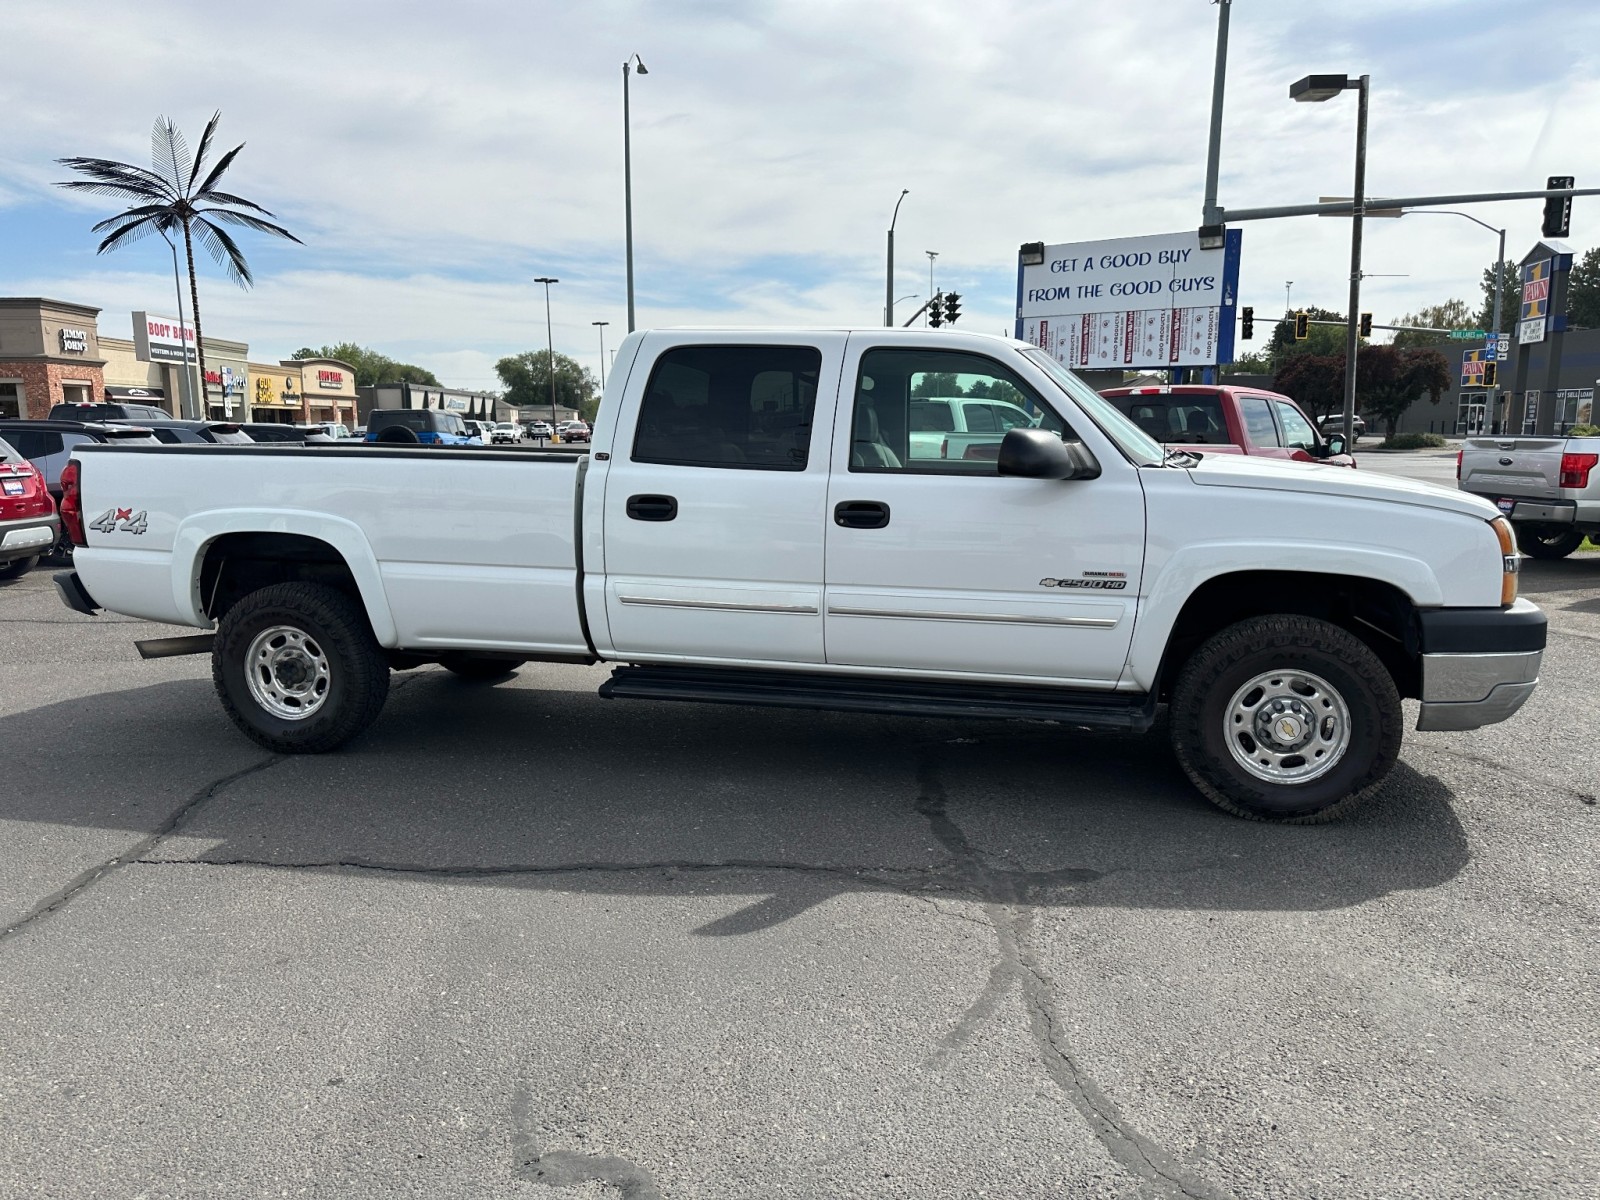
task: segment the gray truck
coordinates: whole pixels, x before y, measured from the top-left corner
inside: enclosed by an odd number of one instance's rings
[[[1561,559],[1577,550],[1587,536],[1600,538],[1600,437],[1535,436],[1531,437],[1480,437],[1468,439],[1458,457],[1457,478],[1459,488],[1492,501],[1511,522],[1521,550],[1532,558]]]

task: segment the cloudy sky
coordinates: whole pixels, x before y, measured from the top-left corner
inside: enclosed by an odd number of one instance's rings
[[[901,188],[896,295],[928,292],[928,249],[937,251],[936,286],[965,294],[965,326],[987,333],[1011,330],[1017,245],[1175,232],[1199,224],[1217,11],[1209,0],[654,0],[332,0],[76,2],[0,4],[0,295],[43,295],[102,306],[101,331],[128,337],[130,310],[172,311],[171,257],[156,238],[99,258],[88,226],[118,206],[56,189],[58,157],[86,154],[148,164],[150,124],[166,114],[195,141],[214,109],[223,110],[222,145],[247,144],[228,177],[230,189],[274,210],[304,246],[241,233],[258,285],[241,292],[207,261],[199,284],[207,333],[250,342],[253,358],[281,358],[301,346],[353,340],[429,367],[455,386],[493,386],[496,357],[545,344],[542,274],[562,279],[552,290],[555,348],[599,368],[599,320],[613,348],[625,329],[621,63],[637,51],[650,71],[632,84],[636,288],[639,324],[877,324],[884,299],[884,232]],[[1312,106],[1289,102],[1288,83],[1313,71],[1372,75],[1368,191],[1376,196],[1532,188],[1555,172],[1600,185],[1600,5],[1590,0],[1234,0],[1222,154],[1221,203],[1242,208],[1350,192],[1355,97]],[[1479,271],[1494,258],[1495,236],[1460,218],[1415,216],[1368,224],[1366,303],[1380,321],[1456,295],[1477,303]],[[1349,224],[1321,217],[1245,223],[1240,303],[1280,312],[1290,279],[1294,303],[1344,308]],[[1474,214],[1508,229],[1508,256],[1519,257],[1539,234],[1539,201],[1479,206]],[[1573,243],[1580,250],[1600,241],[1600,197],[1575,201]]]

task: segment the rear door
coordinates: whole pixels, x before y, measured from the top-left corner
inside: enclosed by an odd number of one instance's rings
[[[1122,672],[1131,638],[1145,542],[1144,496],[1135,467],[1108,445],[1095,451],[1103,469],[1099,479],[1068,481],[999,476],[995,455],[943,458],[923,452],[909,437],[914,398],[931,381],[1038,413],[1041,428],[1076,436],[1041,391],[1008,366],[986,354],[903,343],[878,347],[858,334],[847,356],[834,437],[826,559],[827,662],[836,666],[1112,686]]]
[[[1516,498],[1557,499],[1562,495],[1559,486],[1560,464],[1566,444],[1565,438],[1539,438],[1535,437],[1495,438],[1468,438],[1463,446],[1459,484],[1461,488],[1495,500]]]
[[[845,340],[843,334],[750,334],[649,334],[640,345],[639,360],[650,368],[630,375],[605,476],[603,505],[605,605],[613,656],[642,660],[721,659],[742,662],[821,663],[824,659],[821,603],[830,424]]]

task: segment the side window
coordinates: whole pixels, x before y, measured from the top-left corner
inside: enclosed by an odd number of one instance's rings
[[[1309,423],[1293,405],[1280,401],[1273,402],[1284,433],[1284,440],[1286,445],[1308,451],[1314,450],[1317,445],[1317,438]]]
[[[663,352],[654,366],[641,407],[631,458],[637,462],[730,469],[801,471],[807,466],[822,354],[814,346],[683,346]]]
[[[1257,446],[1276,447],[1282,444],[1267,401],[1262,397],[1244,396],[1239,399],[1241,413],[1249,440]]]
[[[60,433],[46,430],[25,430],[9,434],[8,439],[23,456],[36,461],[61,453],[63,446],[63,438]]]
[[[1025,422],[1068,439],[1075,435],[1026,383],[993,359],[957,351],[879,348],[863,353],[853,401],[849,470],[857,472],[897,472],[996,476],[998,452],[1007,428]],[[938,420],[960,405],[963,421]],[[953,427],[965,423],[965,431]]]

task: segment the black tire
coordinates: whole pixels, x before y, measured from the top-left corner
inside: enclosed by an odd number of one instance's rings
[[[282,753],[321,753],[337,748],[364,730],[380,713],[390,688],[389,665],[359,604],[333,587],[294,581],[268,586],[245,596],[228,611],[220,623],[213,651],[213,681],[227,715],[246,736],[269,750]],[[258,635],[279,626],[300,632],[327,661],[327,682],[313,713],[289,718],[275,713],[254,696],[246,672],[260,669],[246,660]]]
[[[0,565],[0,581],[7,581],[17,579],[23,576],[33,569],[39,562],[40,556],[35,555],[24,558],[15,559]]]
[[[1248,819],[1297,824],[1321,823],[1346,814],[1370,796],[1395,765],[1402,738],[1402,706],[1392,677],[1373,651],[1352,634],[1326,621],[1297,615],[1276,615],[1248,619],[1226,628],[1204,643],[1184,665],[1171,697],[1171,741],[1180,765],[1200,792],[1223,810]],[[1321,774],[1301,782],[1272,782],[1251,773],[1233,756],[1230,740],[1249,758],[1248,747],[1257,747],[1248,724],[1236,732],[1227,713],[1237,693],[1253,680],[1280,670],[1315,675],[1337,694],[1348,712],[1348,737],[1342,755]]]
[[[526,663],[526,659],[500,658],[462,653],[443,654],[439,660],[441,666],[462,679],[472,681],[489,681],[504,678]]]
[[[396,425],[385,428],[374,437],[376,442],[386,444],[398,444],[415,445],[420,444],[420,439],[416,432],[403,425]]]
[[[1567,557],[1582,544],[1585,534],[1580,530],[1560,526],[1519,524],[1515,527],[1519,549],[1531,557],[1544,560],[1555,560]]]

